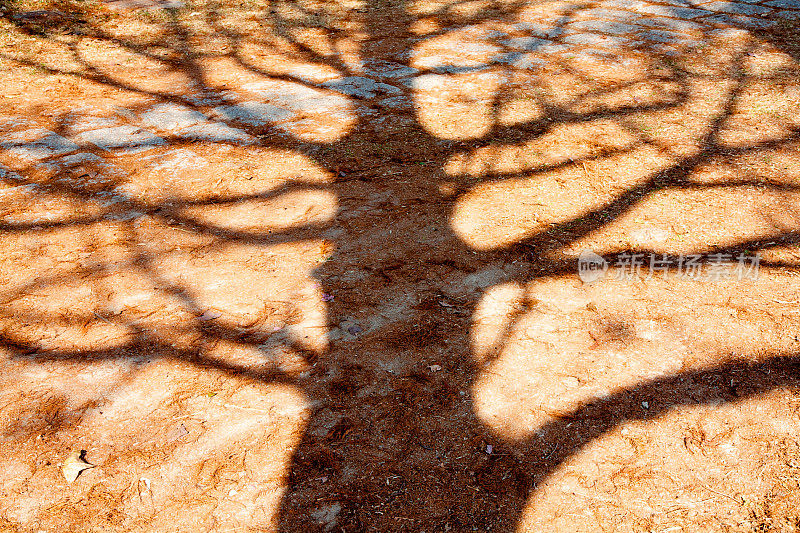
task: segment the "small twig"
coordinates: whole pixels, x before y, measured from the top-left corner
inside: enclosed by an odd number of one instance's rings
[[[743,505],[744,504],[737,499],[732,496],[729,495],[721,492],[719,492],[703,484],[702,486],[711,492],[716,494],[730,499],[735,502],[739,505]]]
[[[557,443],[555,447],[545,456],[544,455],[543,459],[548,459],[559,449],[560,445],[560,443]]]
[[[96,317],[109,324],[114,325],[114,323],[110,321],[95,311],[93,311],[93,313]]]

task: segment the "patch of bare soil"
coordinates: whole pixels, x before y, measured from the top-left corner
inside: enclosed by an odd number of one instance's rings
[[[351,2],[205,3],[123,12],[99,5],[0,2],[0,442],[0,531],[795,531],[800,529],[800,355],[800,183],[798,58],[788,4],[748,3],[768,29],[697,6],[488,2]],[[577,274],[585,250],[608,271],[588,283]],[[89,467],[67,480],[75,465]]]

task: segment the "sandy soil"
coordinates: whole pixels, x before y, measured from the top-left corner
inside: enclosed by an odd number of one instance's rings
[[[177,9],[116,10],[82,3],[0,4],[0,447],[0,531],[797,531],[800,527],[800,329],[800,151],[800,57],[791,1],[747,3],[760,19],[715,15],[701,5],[615,1],[593,3],[445,2],[196,3]],[[579,254],[588,248],[610,261],[607,276],[588,284],[578,277]],[[716,259],[757,256],[759,274],[740,276]],[[81,451],[91,467],[69,483],[61,471],[71,452]],[[703,276],[689,276],[679,260],[696,253]],[[621,274],[632,253],[649,260],[629,276]],[[649,268],[654,255],[670,260],[668,269]]]

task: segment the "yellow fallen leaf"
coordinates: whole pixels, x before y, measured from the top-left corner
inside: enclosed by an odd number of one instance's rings
[[[62,464],[62,472],[66,480],[71,484],[83,470],[96,466],[85,461],[82,457],[82,451],[73,451]]]

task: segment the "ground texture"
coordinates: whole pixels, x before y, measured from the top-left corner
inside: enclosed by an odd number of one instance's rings
[[[59,3],[0,3],[0,502],[0,531],[795,531],[800,529],[800,81],[799,0],[719,1],[296,1],[261,3],[117,1],[104,6],[65,0]],[[589,284],[578,278],[578,255],[589,248],[612,264],[606,276]],[[61,473],[65,459],[82,450],[91,467],[70,484]],[[759,271],[736,272],[736,258],[759,254]],[[631,269],[632,253],[649,259]],[[691,272],[681,259],[696,254]]]

